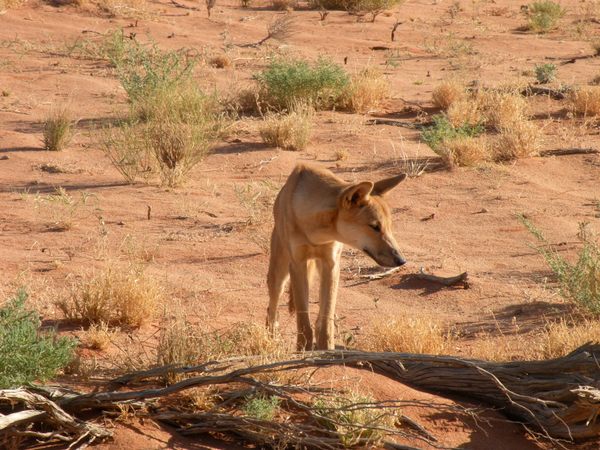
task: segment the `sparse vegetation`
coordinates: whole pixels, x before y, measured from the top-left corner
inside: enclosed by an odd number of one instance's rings
[[[581,223],[578,235],[581,247],[574,262],[569,261],[553,248],[539,229],[528,219],[519,214],[519,219],[523,224],[537,240],[540,245],[536,249],[544,258],[559,283],[560,291],[562,296],[595,315],[600,315],[600,246],[585,223]]]
[[[448,353],[455,339],[454,334],[439,322],[432,318],[415,316],[389,320],[381,320],[372,324],[370,331],[364,336],[364,342],[360,342],[361,347],[371,351],[386,352],[399,352],[425,354],[443,354]]]
[[[444,110],[446,110],[456,101],[464,99],[466,95],[465,85],[456,80],[450,80],[442,83],[435,88],[432,93],[432,100],[434,105]]]
[[[352,447],[359,444],[366,447],[377,447],[381,445],[382,440],[386,435],[386,429],[392,428],[396,420],[396,411],[370,407],[375,401],[370,397],[356,392],[351,392],[345,396],[337,396],[330,398],[317,399],[314,404],[321,425],[338,433],[338,437],[344,447]]]
[[[229,67],[232,65],[231,59],[227,56],[227,55],[223,54],[221,55],[217,55],[210,58],[208,62],[210,66],[221,69]]]
[[[74,283],[69,294],[55,302],[67,319],[80,320],[85,323],[96,324],[104,323],[112,326],[119,325],[133,327],[139,327],[145,321],[152,317],[162,297],[162,289],[156,281],[144,273],[140,267],[118,267],[110,266],[100,272],[88,275]]]
[[[551,82],[555,80],[557,73],[557,68],[555,64],[549,63],[535,65],[534,70],[537,82],[541,84],[546,84]]]
[[[529,4],[527,12],[528,20],[528,29],[537,33],[546,33],[557,28],[559,19],[563,17],[565,13],[565,11],[559,3],[551,0],[540,0]]]
[[[46,195],[38,194],[34,197],[35,208],[43,214],[51,218],[47,228],[51,231],[66,231],[74,228],[82,210],[93,196],[85,192],[81,192],[79,196],[74,196],[70,194],[62,187],[57,187],[54,193]]]
[[[41,328],[40,320],[36,312],[27,310],[25,305],[28,295],[21,289],[15,296],[4,303],[0,308],[0,373],[0,388],[14,388],[37,381],[45,381],[52,378],[71,361],[76,343],[73,339],[66,337],[59,337],[53,329],[45,330]]]
[[[516,126],[523,122],[527,121],[527,104],[525,99],[512,89],[505,90],[500,89],[486,91],[480,94],[477,99],[480,108],[484,117],[484,122],[487,127],[499,132],[503,130]]]
[[[542,134],[540,130],[534,123],[527,121],[521,121],[500,129],[499,134],[493,139],[492,146],[493,155],[495,161],[506,161],[538,155],[541,146]]]
[[[279,397],[273,396],[258,395],[246,399],[242,409],[244,414],[247,416],[262,420],[272,421],[276,416],[281,399]]]
[[[288,114],[274,113],[268,113],[265,117],[263,123],[260,128],[260,133],[261,137],[265,143],[271,145],[285,149],[298,151],[303,150],[307,147],[310,137],[312,131],[313,113],[312,107],[305,105],[295,105]]]
[[[341,107],[352,112],[365,113],[380,106],[381,102],[389,96],[389,85],[382,73],[375,69],[371,68],[365,68],[355,75],[352,76],[348,85],[340,101]]]
[[[452,124],[446,115],[440,115],[433,116],[433,124],[422,131],[422,140],[435,151],[439,150],[441,144],[448,141],[462,137],[475,137],[481,135],[484,131],[484,127],[479,124],[475,125],[463,124],[457,127]]]
[[[330,108],[336,105],[342,97],[350,79],[342,67],[326,59],[321,58],[313,65],[301,60],[289,60],[279,59],[274,61],[262,72],[255,77],[259,83],[261,92],[261,98],[272,107],[280,110],[292,108],[298,102],[311,104],[318,109]]]
[[[44,140],[44,149],[51,151],[61,151],[67,146],[71,139],[73,134],[72,130],[73,126],[73,120],[71,116],[71,113],[66,106],[56,106],[51,109],[44,122],[43,136]]]
[[[585,117],[595,117],[600,116],[600,86],[584,86],[586,87],[581,87],[573,92],[570,96],[570,101],[571,107],[574,113]]]

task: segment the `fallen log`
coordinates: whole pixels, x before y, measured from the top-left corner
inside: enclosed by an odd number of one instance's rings
[[[121,386],[120,390],[82,394],[54,392],[55,403],[42,397],[23,397],[31,394],[24,390],[0,391],[0,399],[14,398],[18,401],[23,401],[34,409],[43,411],[54,418],[64,417],[65,411],[75,413],[92,409],[100,410],[166,396],[199,386],[213,386],[229,384],[249,386],[271,395],[276,395],[290,403],[294,410],[306,412],[311,407],[293,398],[294,386],[272,384],[260,381],[265,374],[335,366],[346,366],[375,371],[388,377],[423,390],[472,398],[494,406],[509,417],[537,430],[550,439],[577,440],[600,437],[600,422],[596,419],[600,411],[600,344],[587,344],[561,358],[538,361],[491,362],[447,356],[344,350],[305,353],[288,360],[257,364],[259,357],[236,358],[189,367],[166,366],[133,373],[115,380]],[[284,432],[308,433],[312,425],[301,428],[286,428],[288,424],[271,425],[261,422],[252,422],[255,431],[248,432],[240,427],[250,423],[246,417],[187,416],[180,412],[174,415],[159,411],[155,417],[173,423],[179,423],[191,433],[207,431],[206,423],[211,420],[214,426],[223,425],[222,431],[229,430],[247,439],[265,443],[253,434],[260,428],[267,434],[276,432],[279,425]],[[169,386],[149,389],[127,389],[131,382],[155,384],[156,379],[168,373],[184,375],[190,377]],[[98,428],[67,417],[62,424],[67,430],[105,435]],[[305,445],[312,441],[310,436],[303,435]],[[328,441],[332,448],[337,448],[333,441]],[[421,439],[432,441],[422,435],[428,432],[422,432]]]
[[[570,148],[566,149],[560,149],[540,151],[540,157],[558,156],[577,155],[599,154],[600,150],[592,148]]]

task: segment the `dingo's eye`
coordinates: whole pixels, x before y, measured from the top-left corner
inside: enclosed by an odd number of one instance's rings
[[[376,222],[376,223],[369,224],[369,225],[374,231],[378,233],[381,232],[381,227],[380,223]]]

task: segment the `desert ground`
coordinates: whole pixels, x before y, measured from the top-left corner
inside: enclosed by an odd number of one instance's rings
[[[542,131],[538,155],[449,169],[423,141],[419,127],[441,111],[431,100],[435,86],[452,79],[481,88],[536,85],[535,64],[554,63],[557,77],[546,87],[589,86],[600,71],[600,62],[590,42],[600,38],[600,3],[593,1],[561,1],[566,12],[555,29],[543,34],[527,31],[523,3],[510,0],[407,0],[370,20],[344,11],[331,11],[322,21],[318,11],[302,3],[279,12],[266,0],[253,0],[247,8],[232,0],[217,0],[209,19],[204,3],[157,1],[77,3],[30,0],[5,7],[0,16],[0,304],[23,286],[29,295],[27,306],[39,314],[43,324],[79,340],[77,367],[66,370],[52,382],[86,391],[128,369],[154,365],[159,334],[179,317],[207,332],[265,324],[267,301],[266,276],[274,197],[297,163],[317,164],[349,182],[373,181],[407,171],[410,177],[388,195],[396,239],[408,263],[393,275],[374,281],[362,277],[380,270],[367,254],[345,247],[336,316],[337,343],[357,349],[369,342],[378,323],[431,323],[453,336],[440,352],[461,357],[497,360],[537,358],[547,325],[580,316],[576,307],[560,295],[549,267],[531,244],[536,241],[516,216],[525,215],[567,259],[575,256],[581,245],[576,235],[582,222],[600,233],[600,154],[553,155],[543,152],[577,148],[598,148],[598,127],[594,118],[573,115],[568,100],[542,95],[526,97],[529,120]],[[166,51],[185,50],[197,60],[192,77],[201,90],[232,99],[243,89],[258,90],[254,77],[278,56],[313,61],[324,55],[353,75],[368,67],[380,72],[390,87],[386,99],[364,113],[327,109],[314,112],[311,138],[305,148],[295,152],[264,143],[259,132],[262,115],[236,113],[227,130],[181,186],[167,187],[158,180],[127,182],[107,157],[103,144],[107,131],[118,127],[131,105],[114,69],[104,58],[83,51],[113,30]],[[440,412],[416,405],[402,409],[437,439],[434,444],[406,439],[398,442],[419,448],[510,449],[559,448],[497,412],[466,398],[425,393],[368,371],[338,368],[322,370],[318,377],[336,386],[355,386],[376,399],[401,399],[482,408],[480,420],[459,412]],[[56,303],[87,279],[109,268],[117,271],[134,264],[163,291],[157,310],[138,327],[110,327],[108,343],[97,348],[86,344],[90,325],[68,319]],[[245,442],[217,436],[183,437],[169,427],[133,415],[108,420],[114,438],[96,446],[103,449],[240,448]],[[55,105],[67,105],[75,123],[73,137],[62,152],[44,150],[44,120]],[[468,272],[469,288],[440,286],[415,277],[421,268],[442,277]],[[253,45],[266,36],[268,25],[284,14],[293,18],[293,34]],[[279,309],[282,340],[293,348],[296,326],[283,299]],[[596,448],[598,442],[564,443],[567,447]],[[214,56],[225,55],[225,67],[215,67]],[[313,295],[310,312],[316,317],[317,302]],[[599,324],[590,319],[588,332]],[[393,40],[389,34],[398,21]]]

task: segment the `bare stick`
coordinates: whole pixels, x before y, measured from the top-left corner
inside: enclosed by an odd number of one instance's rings
[[[393,268],[386,270],[385,271],[372,274],[368,274],[360,275],[359,278],[369,280],[369,281],[378,280],[389,276],[395,273],[401,269],[401,267],[393,267]]]
[[[464,272],[458,275],[449,277],[443,277],[425,273],[424,269],[425,268],[421,267],[419,272],[416,276],[417,278],[422,279],[447,286],[452,286],[457,284],[462,283],[465,288],[469,288],[468,279],[468,273]]]
[[[548,150],[540,152],[540,156],[544,157],[553,156],[580,155],[581,154],[587,155],[588,154],[599,154],[600,150],[592,148],[572,148],[568,149],[564,149]]]

